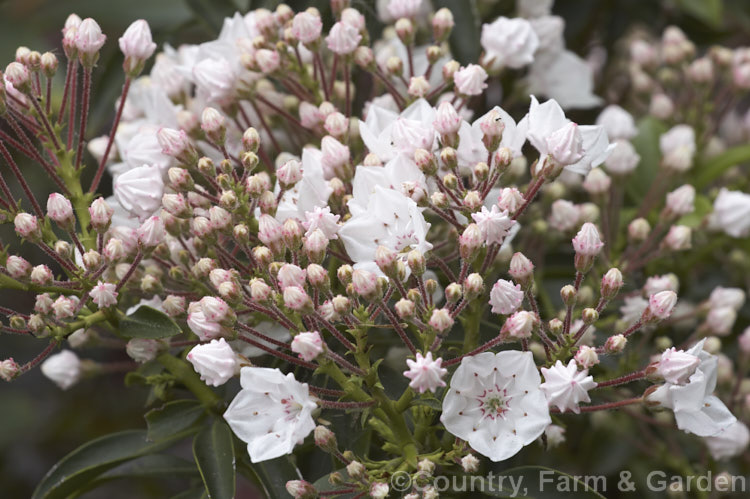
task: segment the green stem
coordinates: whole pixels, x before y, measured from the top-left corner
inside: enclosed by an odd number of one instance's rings
[[[213,411],[217,411],[222,400],[219,396],[214,393],[199,377],[187,362],[172,355],[166,353],[157,357],[157,361],[161,363],[167,370],[181,381],[196,397],[206,408]]]

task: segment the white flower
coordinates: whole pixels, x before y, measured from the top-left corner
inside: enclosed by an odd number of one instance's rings
[[[493,313],[507,315],[515,311],[520,305],[523,300],[524,293],[521,289],[520,284],[515,284],[511,281],[500,279],[494,284],[490,294],[490,298],[489,303],[492,307],[491,312]]]
[[[695,371],[700,363],[700,359],[696,356],[681,350],[677,350],[673,347],[663,352],[657,366],[657,372],[668,382],[674,384],[685,384]]]
[[[507,211],[500,211],[497,205],[493,205],[490,211],[483,205],[480,213],[472,213],[472,218],[478,226],[484,239],[486,244],[502,244],[511,229],[516,222],[510,219]]]
[[[236,436],[248,444],[248,452],[252,462],[255,463],[290,454],[296,445],[312,432],[315,426],[311,413],[317,406],[314,400],[309,394],[308,385],[297,381],[292,373],[285,375],[278,369],[251,367],[242,367],[240,380],[242,388],[223,415]]]
[[[340,228],[338,222],[341,216],[332,214],[329,206],[321,207],[317,206],[311,211],[305,211],[305,221],[301,223],[306,230],[305,236],[308,237],[319,228],[328,239],[338,239],[337,234]]]
[[[545,380],[540,387],[550,404],[558,407],[561,412],[571,411],[578,414],[580,410],[578,404],[582,402],[591,402],[587,391],[596,387],[597,385],[586,369],[579,371],[576,361],[572,358],[566,367],[559,359],[551,368],[540,368]]]
[[[686,384],[676,384],[668,382],[660,386],[648,396],[648,401],[657,402],[662,406],[673,410],[678,428],[688,433],[693,433],[702,437],[715,436],[735,422],[735,418],[720,399],[713,394],[717,381],[717,357],[708,353],[703,350],[704,339],[685,353],[698,357],[700,363],[693,374],[689,378]]]
[[[563,52],[565,48],[565,43],[563,33],[565,27],[565,23],[564,19],[558,16],[546,15],[528,20],[539,41],[537,50],[537,54],[542,53],[547,54],[555,53],[559,54]]]
[[[714,436],[706,437],[705,441],[713,458],[717,460],[725,460],[742,454],[747,448],[750,441],[750,431],[744,423],[737,421],[724,429]]]
[[[304,148],[302,154],[302,179],[289,189],[285,191],[278,205],[276,213],[276,219],[281,222],[289,218],[305,219],[306,212],[311,212],[320,207],[325,207],[332,190],[325,178],[324,171],[321,160],[322,154],[320,150],[313,148]],[[277,184],[276,193],[281,188]]]
[[[384,188],[378,185],[369,197],[366,210],[357,213],[341,227],[339,234],[349,255],[355,263],[357,268],[364,268],[382,276],[382,273],[374,263],[376,248],[381,245],[399,253],[412,249],[425,253],[432,248],[432,244],[427,241],[426,234],[430,226],[425,220],[420,208],[417,207],[416,203],[399,192]],[[357,201],[357,194],[350,202],[350,206]]]
[[[429,151],[433,150],[436,144],[436,136],[433,124],[436,119],[436,110],[424,99],[418,99],[399,114],[385,107],[373,104],[369,107],[365,121],[359,123],[359,129],[362,140],[370,152],[376,154],[381,161],[386,162],[395,157],[399,151],[413,156],[414,151],[419,148],[423,148]]]
[[[640,156],[636,151],[633,145],[628,141],[620,139],[614,142],[614,147],[610,155],[605,161],[606,169],[613,174],[624,175],[630,173],[637,167],[640,160]]]
[[[223,337],[218,340],[212,340],[208,343],[194,346],[187,355],[186,359],[192,364],[194,369],[206,384],[212,386],[219,386],[224,384],[236,374],[238,363],[237,358],[231,346],[226,342]]]
[[[142,220],[146,219],[161,207],[161,200],[163,195],[164,185],[159,168],[144,165],[132,169],[118,176],[114,182],[114,194],[118,202],[129,214]]]
[[[64,390],[68,389],[78,382],[82,375],[81,363],[76,354],[69,350],[64,350],[59,353],[52,355],[45,360],[40,367],[43,374]]]
[[[409,386],[420,393],[427,391],[434,392],[440,387],[445,386],[445,382],[441,379],[448,373],[446,369],[441,367],[442,359],[440,358],[433,360],[432,352],[428,352],[424,357],[419,351],[416,355],[416,360],[407,359],[406,362],[409,370],[402,373],[411,380]]]
[[[466,122],[461,123],[459,133],[460,142],[457,149],[458,165],[472,167],[478,162],[487,161],[488,151],[482,140],[483,136],[481,125],[492,112],[502,121],[504,127],[499,147],[509,148],[514,158],[521,155],[521,150],[526,140],[527,122],[523,120],[517,124],[509,114],[501,108],[497,106],[476,120],[470,125]]]
[[[551,422],[547,401],[540,387],[541,379],[531,353],[508,350],[496,354],[489,352],[464,358],[452,377],[449,390],[443,402],[443,412],[440,419],[447,431],[459,438],[466,440],[473,449],[495,461],[508,459],[541,435]]]
[[[553,99],[547,101],[541,104],[532,95],[530,109],[526,119],[527,133],[528,140],[537,150],[542,158],[551,153],[548,142],[548,138],[571,123],[565,116],[564,112],[558,103]],[[586,175],[592,167],[600,165],[609,155],[613,147],[609,143],[603,127],[594,125],[576,127],[581,137],[582,157],[573,163],[565,165],[565,170]]]
[[[613,104],[608,106],[602,110],[597,119],[596,124],[604,127],[610,140],[618,140],[620,139],[629,140],[636,136],[638,132],[632,115],[621,107]]]
[[[573,108],[587,108],[598,106],[601,102],[601,98],[593,94],[593,70],[587,62],[574,53],[568,50],[560,51],[547,51],[537,54],[533,63],[530,68],[528,79],[529,83],[528,92],[532,94],[539,94],[555,100],[566,109]]]
[[[695,133],[692,127],[685,125],[677,125],[659,137],[659,144],[662,155],[662,161],[664,165],[678,171],[684,171],[690,168],[696,150]]]
[[[718,229],[735,238],[745,237],[750,234],[750,194],[739,191],[732,191],[722,188],[719,193],[714,202],[713,209],[710,219],[710,225],[714,228]]]
[[[509,19],[501,16],[491,23],[482,25],[481,43],[486,59],[493,69],[498,69],[502,67],[519,68],[529,64],[534,60],[534,53],[539,45],[539,40],[535,31],[527,20],[520,18]]]
[[[712,308],[729,307],[737,311],[744,305],[746,297],[744,290],[740,288],[725,288],[718,285],[712,292],[709,298],[709,304]]]

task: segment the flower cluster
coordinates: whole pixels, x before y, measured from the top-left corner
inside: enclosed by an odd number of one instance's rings
[[[729,145],[712,134],[730,114],[711,111],[700,124],[676,104],[683,89],[664,80],[682,73],[697,87],[711,84],[720,70],[731,74],[730,93],[750,88],[746,49],[715,48],[696,59],[694,45],[676,28],[667,28],[660,43],[631,40],[629,74],[634,94],[621,100],[650,98],[647,117],[640,120],[618,105],[604,106],[594,124],[576,124],[569,109],[600,106],[590,66],[563,45],[563,20],[533,2],[519,2],[520,17],[493,19],[481,28],[481,60],[463,65],[452,58],[448,43],[454,20],[447,8],[432,12],[418,0],[390,0],[380,15],[388,25],[381,39],[371,41],[361,11],[335,0],[330,30],[316,8],[295,13],[286,5],[227,18],[217,39],[197,45],[165,46],[142,76],[156,50],[147,22],[135,21],[119,39],[125,78],[110,134],[85,142],[94,71],[105,36],[94,20],[69,16],[62,33],[67,64],[61,103],[52,103],[50,89],[58,67],[56,55],[21,48],[2,74],[0,152],[7,167],[0,176],[0,220],[13,224],[19,240],[0,256],[0,287],[34,294],[33,311],[0,307],[9,320],[1,331],[44,339],[48,346],[23,366],[9,358],[0,363],[0,376],[9,381],[40,364],[42,373],[66,390],[85,377],[114,370],[74,354],[92,346],[113,345],[133,360],[113,367],[136,371],[165,400],[175,385],[186,387],[245,444],[252,464],[297,452],[309,438],[348,472],[330,475],[337,492],[387,496],[387,479],[396,469],[429,477],[436,467],[473,474],[479,467],[478,455],[502,462],[541,438],[550,447],[562,444],[568,415],[624,408],[643,420],[672,425],[703,438],[716,460],[735,456],[747,448],[748,431],[735,408],[749,388],[720,347],[731,335],[746,298],[743,289],[717,286],[696,303],[678,298],[679,277],[663,270],[673,258],[750,234],[750,196],[712,178],[690,177],[690,169]],[[357,450],[328,417],[338,410],[360,414],[377,452]],[[57,186],[42,207],[16,159],[24,156],[41,167]],[[516,84],[533,93],[521,102],[494,102],[488,90],[500,74],[518,76]],[[660,156],[649,164],[634,145],[642,120],[656,120],[663,129],[652,149]],[[286,485],[293,497],[314,497],[314,485],[294,479]],[[226,408],[212,387],[237,385],[241,387]],[[750,354],[750,328],[738,341],[742,366]],[[94,165],[93,182],[85,189],[80,182],[87,163]],[[687,332],[675,347],[666,332],[678,327]],[[110,176],[114,194],[106,199],[96,193]],[[31,245],[47,256],[38,262],[27,261]],[[10,187],[18,184],[24,198],[19,202]],[[385,371],[404,374],[386,380]]]

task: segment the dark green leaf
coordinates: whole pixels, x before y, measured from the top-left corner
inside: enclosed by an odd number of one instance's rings
[[[212,499],[233,499],[235,492],[235,463],[232,436],[231,431],[223,419],[216,419],[213,424],[204,428],[195,438],[193,444],[193,454],[203,480],[208,496]]]
[[[185,0],[186,4],[197,19],[201,20],[214,35],[218,35],[221,30],[225,17],[232,17],[239,7],[231,0]]]
[[[45,499],[64,498],[81,488],[103,473],[126,461],[157,452],[165,448],[172,443],[174,439],[163,440],[158,442],[151,442],[146,439],[146,430],[130,430],[104,436],[86,443],[66,456],[54,466],[45,476],[35,490],[32,499]]]
[[[721,176],[728,169],[736,165],[750,161],[750,145],[743,145],[731,148],[720,154],[696,165],[697,175],[693,185],[699,190],[706,187]]]
[[[640,202],[648,191],[658,171],[661,158],[661,154],[659,146],[659,138],[667,129],[664,123],[652,117],[647,117],[639,121],[638,126],[638,135],[631,141],[641,158],[638,166],[635,172],[629,176],[627,187],[627,191],[630,196],[637,201]]]
[[[187,490],[172,497],[171,499],[207,499],[208,497],[206,492],[204,488],[200,487],[201,488],[195,488]]]
[[[245,452],[242,457],[244,466],[253,473],[255,480],[262,489],[265,495],[269,499],[288,499],[289,495],[286,489],[286,481],[298,479],[300,475],[299,471],[288,456],[285,456],[270,460],[258,463],[248,463],[248,457]]]
[[[106,482],[121,479],[136,479],[159,478],[178,476],[185,477],[189,475],[198,475],[198,471],[194,462],[185,460],[171,455],[149,455],[127,462],[108,471],[89,483],[84,490],[92,490],[97,488]]]
[[[198,421],[205,415],[205,409],[198,401],[192,400],[177,400],[166,403],[162,407],[149,411],[145,416],[148,429],[148,436],[149,440],[156,441],[161,440],[175,434],[184,432],[195,426]]]
[[[452,56],[463,65],[477,61],[481,52],[480,43],[481,19],[478,12],[476,0],[464,0],[461,4],[461,8],[456,8],[455,0],[435,0],[433,3],[436,10],[443,7],[449,8],[453,13],[455,24],[449,40]]]
[[[709,25],[716,28],[722,24],[723,8],[723,0],[679,0],[678,4],[682,10],[690,14]]]
[[[120,333],[124,336],[130,338],[150,338],[154,339],[170,337],[182,333],[180,327],[170,318],[166,314],[147,306],[140,306],[136,311],[120,321],[119,326]]]
[[[433,410],[442,411],[442,402],[435,398],[418,398],[412,401],[412,405],[419,406],[419,405],[428,407]]]

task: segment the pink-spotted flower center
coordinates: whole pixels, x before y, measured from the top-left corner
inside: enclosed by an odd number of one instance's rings
[[[490,419],[494,420],[497,418],[505,419],[505,415],[509,409],[509,403],[512,397],[508,396],[507,389],[496,386],[493,388],[485,389],[477,398],[483,419]]]

